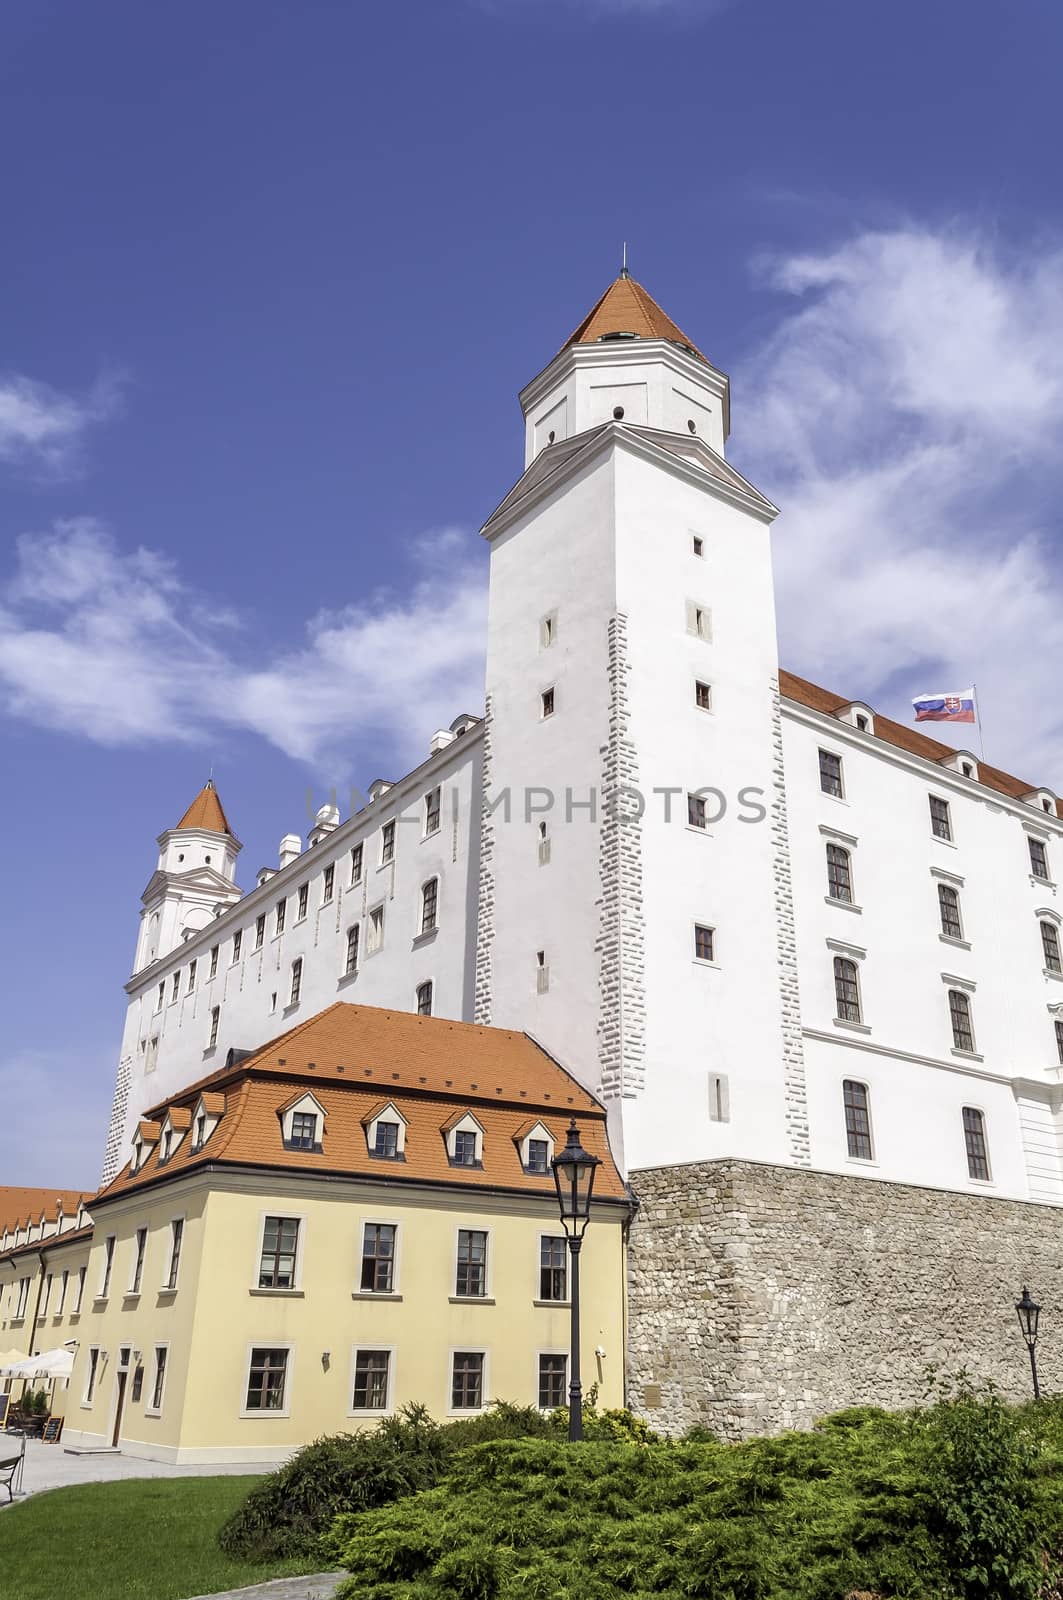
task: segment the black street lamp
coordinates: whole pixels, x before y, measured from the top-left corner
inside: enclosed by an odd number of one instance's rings
[[[565,1149],[553,1157],[552,1166],[561,1217],[571,1259],[570,1301],[571,1305],[571,1343],[569,1397],[569,1440],[583,1439],[581,1372],[580,1367],[580,1297],[579,1264],[583,1236],[589,1221],[595,1172],[601,1160],[582,1149],[576,1120],[571,1119]]]
[[[1035,1401],[1040,1398],[1035,1349],[1038,1336],[1039,1320],[1041,1306],[1030,1297],[1028,1287],[1024,1284],[1021,1298],[1015,1305],[1023,1338],[1029,1353],[1034,1395]]]

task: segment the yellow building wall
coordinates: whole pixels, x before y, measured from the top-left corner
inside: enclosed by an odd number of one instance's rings
[[[68,1407],[66,1440],[109,1443],[114,1418],[119,1349],[141,1350],[145,1368],[142,1398],[134,1404],[128,1380],[119,1442],[128,1452],[180,1461],[276,1461],[317,1436],[375,1424],[379,1413],[356,1412],[352,1406],[354,1350],[383,1346],[392,1352],[389,1411],[418,1400],[440,1421],[461,1413],[451,1411],[451,1355],[456,1350],[485,1351],[485,1398],[537,1404],[539,1354],[569,1352],[569,1308],[539,1304],[540,1235],[561,1235],[552,1194],[527,1199],[253,1174],[234,1179],[216,1174],[173,1184],[100,1210],[89,1267],[79,1349]],[[590,1224],[581,1256],[583,1389],[598,1384],[600,1405],[620,1406],[624,1398],[624,1251],[621,1209],[610,1206]],[[296,1290],[263,1292],[257,1288],[264,1218],[271,1215],[301,1219]],[[392,1222],[398,1228],[394,1298],[364,1296],[359,1289],[364,1222]],[[290,1346],[284,1410],[245,1413],[250,1350]],[[454,1303],[457,1233],[463,1226],[488,1232],[487,1296],[480,1302]],[[158,1294],[167,1267],[171,1219],[186,1218],[177,1294]],[[142,1292],[136,1301],[124,1294],[135,1257],[135,1229],[147,1223],[149,1234]],[[154,1346],[168,1345],[167,1375],[160,1416],[150,1414]],[[83,1401],[89,1346],[108,1351],[91,1405]],[[102,1272],[104,1238],[117,1236],[111,1287],[106,1303],[94,1298]]]
[[[37,1256],[3,1263],[0,1269],[0,1348],[15,1347],[29,1354],[63,1346],[69,1341],[80,1339],[81,1315],[75,1310],[79,1268],[88,1263],[92,1242],[83,1238],[68,1245],[56,1240],[44,1240],[41,1247],[46,1257],[44,1270],[39,1269]],[[0,1393],[8,1393],[15,1400],[26,1390],[35,1392],[43,1388],[48,1395],[51,1415],[65,1416],[70,1408],[71,1380],[25,1381],[15,1378],[0,1380]],[[17,1303],[18,1279],[28,1274],[32,1277],[26,1315],[20,1319],[13,1315]],[[33,1318],[38,1302],[38,1289],[49,1272],[53,1279],[47,1312],[38,1318],[34,1332]],[[68,1273],[65,1297],[62,1290],[62,1273]],[[83,1305],[88,1304],[88,1272]]]

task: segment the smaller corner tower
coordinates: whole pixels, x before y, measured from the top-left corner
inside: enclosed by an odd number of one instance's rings
[[[235,881],[236,859],[242,847],[232,831],[212,778],[209,778],[175,827],[158,836],[159,855],[156,869],[144,891],[141,925],[133,971],[138,973],[177,947],[187,936],[206,926],[221,910],[238,900],[242,893]]]

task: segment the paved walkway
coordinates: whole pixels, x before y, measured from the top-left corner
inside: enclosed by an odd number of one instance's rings
[[[122,1454],[73,1455],[65,1453],[61,1444],[45,1445],[39,1440],[27,1439],[23,1484],[23,1496],[66,1486],[131,1478],[174,1478],[222,1475],[251,1475],[270,1471],[269,1465],[195,1465],[179,1466],[146,1460]],[[4,1445],[15,1443],[13,1435],[0,1434],[0,1455]]]
[[[339,1585],[346,1577],[345,1572],[274,1580],[263,1584],[213,1595],[196,1597],[195,1600],[330,1600]]]

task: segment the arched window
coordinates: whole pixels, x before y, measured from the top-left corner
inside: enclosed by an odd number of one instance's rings
[[[1063,1066],[1063,1021],[1056,1020],[1054,1026],[1055,1036],[1059,1061]]]
[[[833,959],[836,1000],[836,1015],[839,1020],[859,1023],[861,1019],[861,1008],[856,963],[850,959],[838,956]]]
[[[964,1107],[962,1113],[963,1126],[968,1168],[970,1178],[981,1181],[988,1181],[990,1177],[984,1115],[981,1110],[971,1107]]]
[[[849,904],[853,902],[852,890],[851,857],[849,851],[833,843],[827,843],[826,854],[828,878],[828,894],[831,899]]]
[[[345,975],[350,975],[357,971],[359,951],[360,925],[356,923],[347,930],[346,956],[345,963]]]
[[[1041,936],[1046,970],[1058,974],[1063,972],[1063,963],[1060,952],[1059,932],[1055,924],[1047,920],[1041,920],[1040,925]]]
[[[418,1015],[431,1016],[433,1004],[433,982],[429,980],[419,985],[416,990],[416,1009]]]
[[[303,965],[302,957],[293,962],[291,970],[291,987],[289,1004],[294,1006],[300,1001],[302,970]]]
[[[866,1085],[858,1081],[844,1080],[843,1085],[843,1097],[848,1154],[854,1159],[873,1160],[869,1104],[869,1091]]]
[[[432,878],[422,886],[421,934],[427,933],[436,929],[437,925],[438,897],[438,878]]]
[[[958,890],[948,885],[938,884],[938,894],[942,934],[949,938],[962,940],[963,936]]]
[[[954,1048],[972,1054],[975,1048],[970,1000],[967,994],[959,990],[949,989],[948,996]]]

